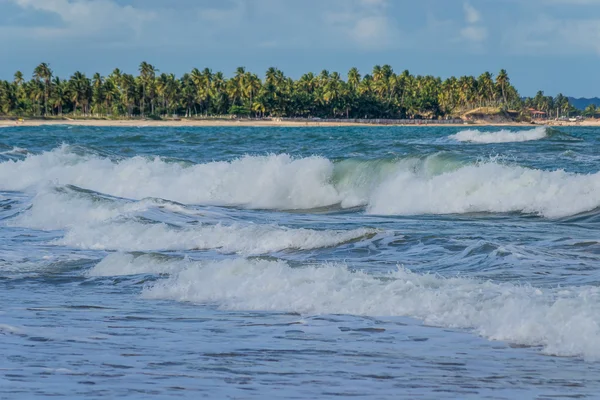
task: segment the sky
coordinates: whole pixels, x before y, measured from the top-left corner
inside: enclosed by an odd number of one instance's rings
[[[57,76],[67,77],[78,70],[90,75],[97,71],[106,76],[116,67],[135,74],[141,61],[147,61],[163,72],[174,73],[179,76],[195,67],[223,71],[228,77],[241,65],[263,77],[265,69],[273,66],[296,78],[309,71],[317,73],[324,69],[344,74],[352,67],[357,67],[363,74],[371,71],[374,65],[390,64],[396,72],[407,70],[416,75],[452,76],[478,75],[485,71],[496,73],[504,67],[522,95],[533,96],[540,89],[548,95],[563,94],[576,97],[600,97],[600,0],[81,0],[0,0],[0,79],[11,79],[16,70],[22,70],[27,77],[40,62],[48,62]]]

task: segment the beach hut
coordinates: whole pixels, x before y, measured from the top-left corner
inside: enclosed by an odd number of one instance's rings
[[[538,110],[531,108],[529,110],[530,114],[533,119],[546,119],[547,117],[547,113],[543,111]]]

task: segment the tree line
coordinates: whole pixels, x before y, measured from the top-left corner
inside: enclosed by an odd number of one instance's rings
[[[416,76],[406,71],[396,74],[390,65],[375,66],[371,73],[362,75],[355,67],[349,70],[344,80],[338,72],[323,71],[319,74],[308,73],[295,80],[287,76],[279,69],[269,67],[263,79],[240,66],[229,79],[221,72],[195,69],[178,78],[174,74],[162,73],[154,66],[146,62],[141,62],[137,76],[116,69],[106,77],[96,73],[90,78],[81,72],[76,72],[68,79],[57,78],[47,63],[42,63],[34,69],[31,79],[27,80],[22,72],[16,72],[12,81],[0,80],[0,115],[42,117],[70,115],[74,116],[126,118],[137,117],[159,118],[164,117],[201,117],[230,115],[260,117],[380,118],[440,118],[456,116],[479,107],[497,107],[501,109],[522,111],[532,107],[559,115],[570,110],[567,97],[560,95],[555,98],[544,96],[542,91],[534,98],[522,99],[512,84],[506,71],[502,70],[495,76],[489,72],[475,76],[451,77],[445,80],[432,76]]]
[[[570,104],[568,97],[560,94],[555,97],[549,96],[545,96],[543,91],[538,91],[535,97],[523,99],[523,106],[527,108],[533,108],[537,110],[545,112],[549,118],[556,118],[573,115],[583,115],[589,117],[596,117],[600,110],[595,104],[591,104],[583,110],[579,110]]]

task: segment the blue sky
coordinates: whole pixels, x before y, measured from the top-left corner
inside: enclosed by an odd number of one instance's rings
[[[116,67],[134,73],[141,61],[148,61],[162,71],[181,74],[195,67],[222,70],[229,76],[240,65],[262,75],[269,66],[276,66],[295,78],[305,72],[326,69],[343,73],[355,65],[365,74],[376,64],[391,64],[397,72],[408,69],[415,74],[431,74],[439,76],[479,74],[487,69],[495,73],[502,68],[506,69],[522,95],[534,95],[539,88],[552,96],[560,92],[574,96],[600,96],[600,0],[226,0],[0,0],[0,45],[3,55],[0,65],[0,77],[8,80],[17,69],[28,75],[40,61],[49,62],[57,75],[66,77],[76,70],[91,74],[95,72],[107,74]]]

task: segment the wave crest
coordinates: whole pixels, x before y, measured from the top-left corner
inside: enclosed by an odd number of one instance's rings
[[[136,202],[108,198],[80,190],[62,189],[40,194],[34,199],[31,207],[11,220],[9,225],[44,230],[66,230],[64,237],[54,240],[52,244],[90,250],[152,251],[199,250],[213,250],[223,253],[236,253],[248,255],[256,255],[288,250],[309,250],[336,246],[376,236],[378,230],[362,228],[347,231],[333,230],[294,229],[276,225],[265,225],[242,222],[226,223],[224,217],[212,218],[190,210],[184,206],[154,199],[147,199]],[[169,213],[169,224],[157,221],[162,211]],[[177,225],[177,214],[184,219]],[[212,223],[215,218],[220,223]]]
[[[484,144],[518,142],[533,141],[543,139],[548,136],[548,131],[546,127],[539,127],[534,129],[516,131],[502,130],[495,132],[485,132],[477,130],[465,130],[453,135],[449,136],[449,138],[460,142],[464,142]]]
[[[447,279],[429,275],[420,275],[402,269],[386,275],[376,276],[361,272],[354,272],[342,265],[323,265],[294,268],[282,261],[234,259],[217,262],[185,264],[169,278],[145,289],[143,295],[147,299],[163,299],[216,305],[226,310],[280,311],[297,312],[305,314],[345,314],[375,316],[405,316],[419,319],[429,325],[469,329],[486,338],[533,346],[542,346],[547,354],[565,356],[582,356],[588,359],[600,359],[600,347],[597,338],[600,333],[600,289],[593,287],[558,289],[545,289],[456,278]],[[171,267],[164,266],[157,269],[165,271]],[[157,270],[155,265],[149,269]]]
[[[150,159],[141,157],[119,160],[113,160],[95,155],[72,154],[67,146],[39,155],[29,155],[25,160],[0,163],[0,190],[25,190],[30,187],[43,188],[48,184],[75,185],[110,195],[132,199],[159,198],[187,204],[233,206],[254,209],[310,210],[339,206],[346,208],[365,207],[369,213],[391,215],[436,214],[482,212],[513,212],[532,213],[551,218],[558,218],[574,215],[600,207],[600,174],[578,174],[561,171],[547,171],[502,164],[494,160],[469,164],[451,153],[441,153],[425,156],[411,156],[395,159],[364,160],[352,159],[334,162],[322,157],[294,158],[288,155],[247,156],[231,161],[189,165],[168,162],[158,157]]]

